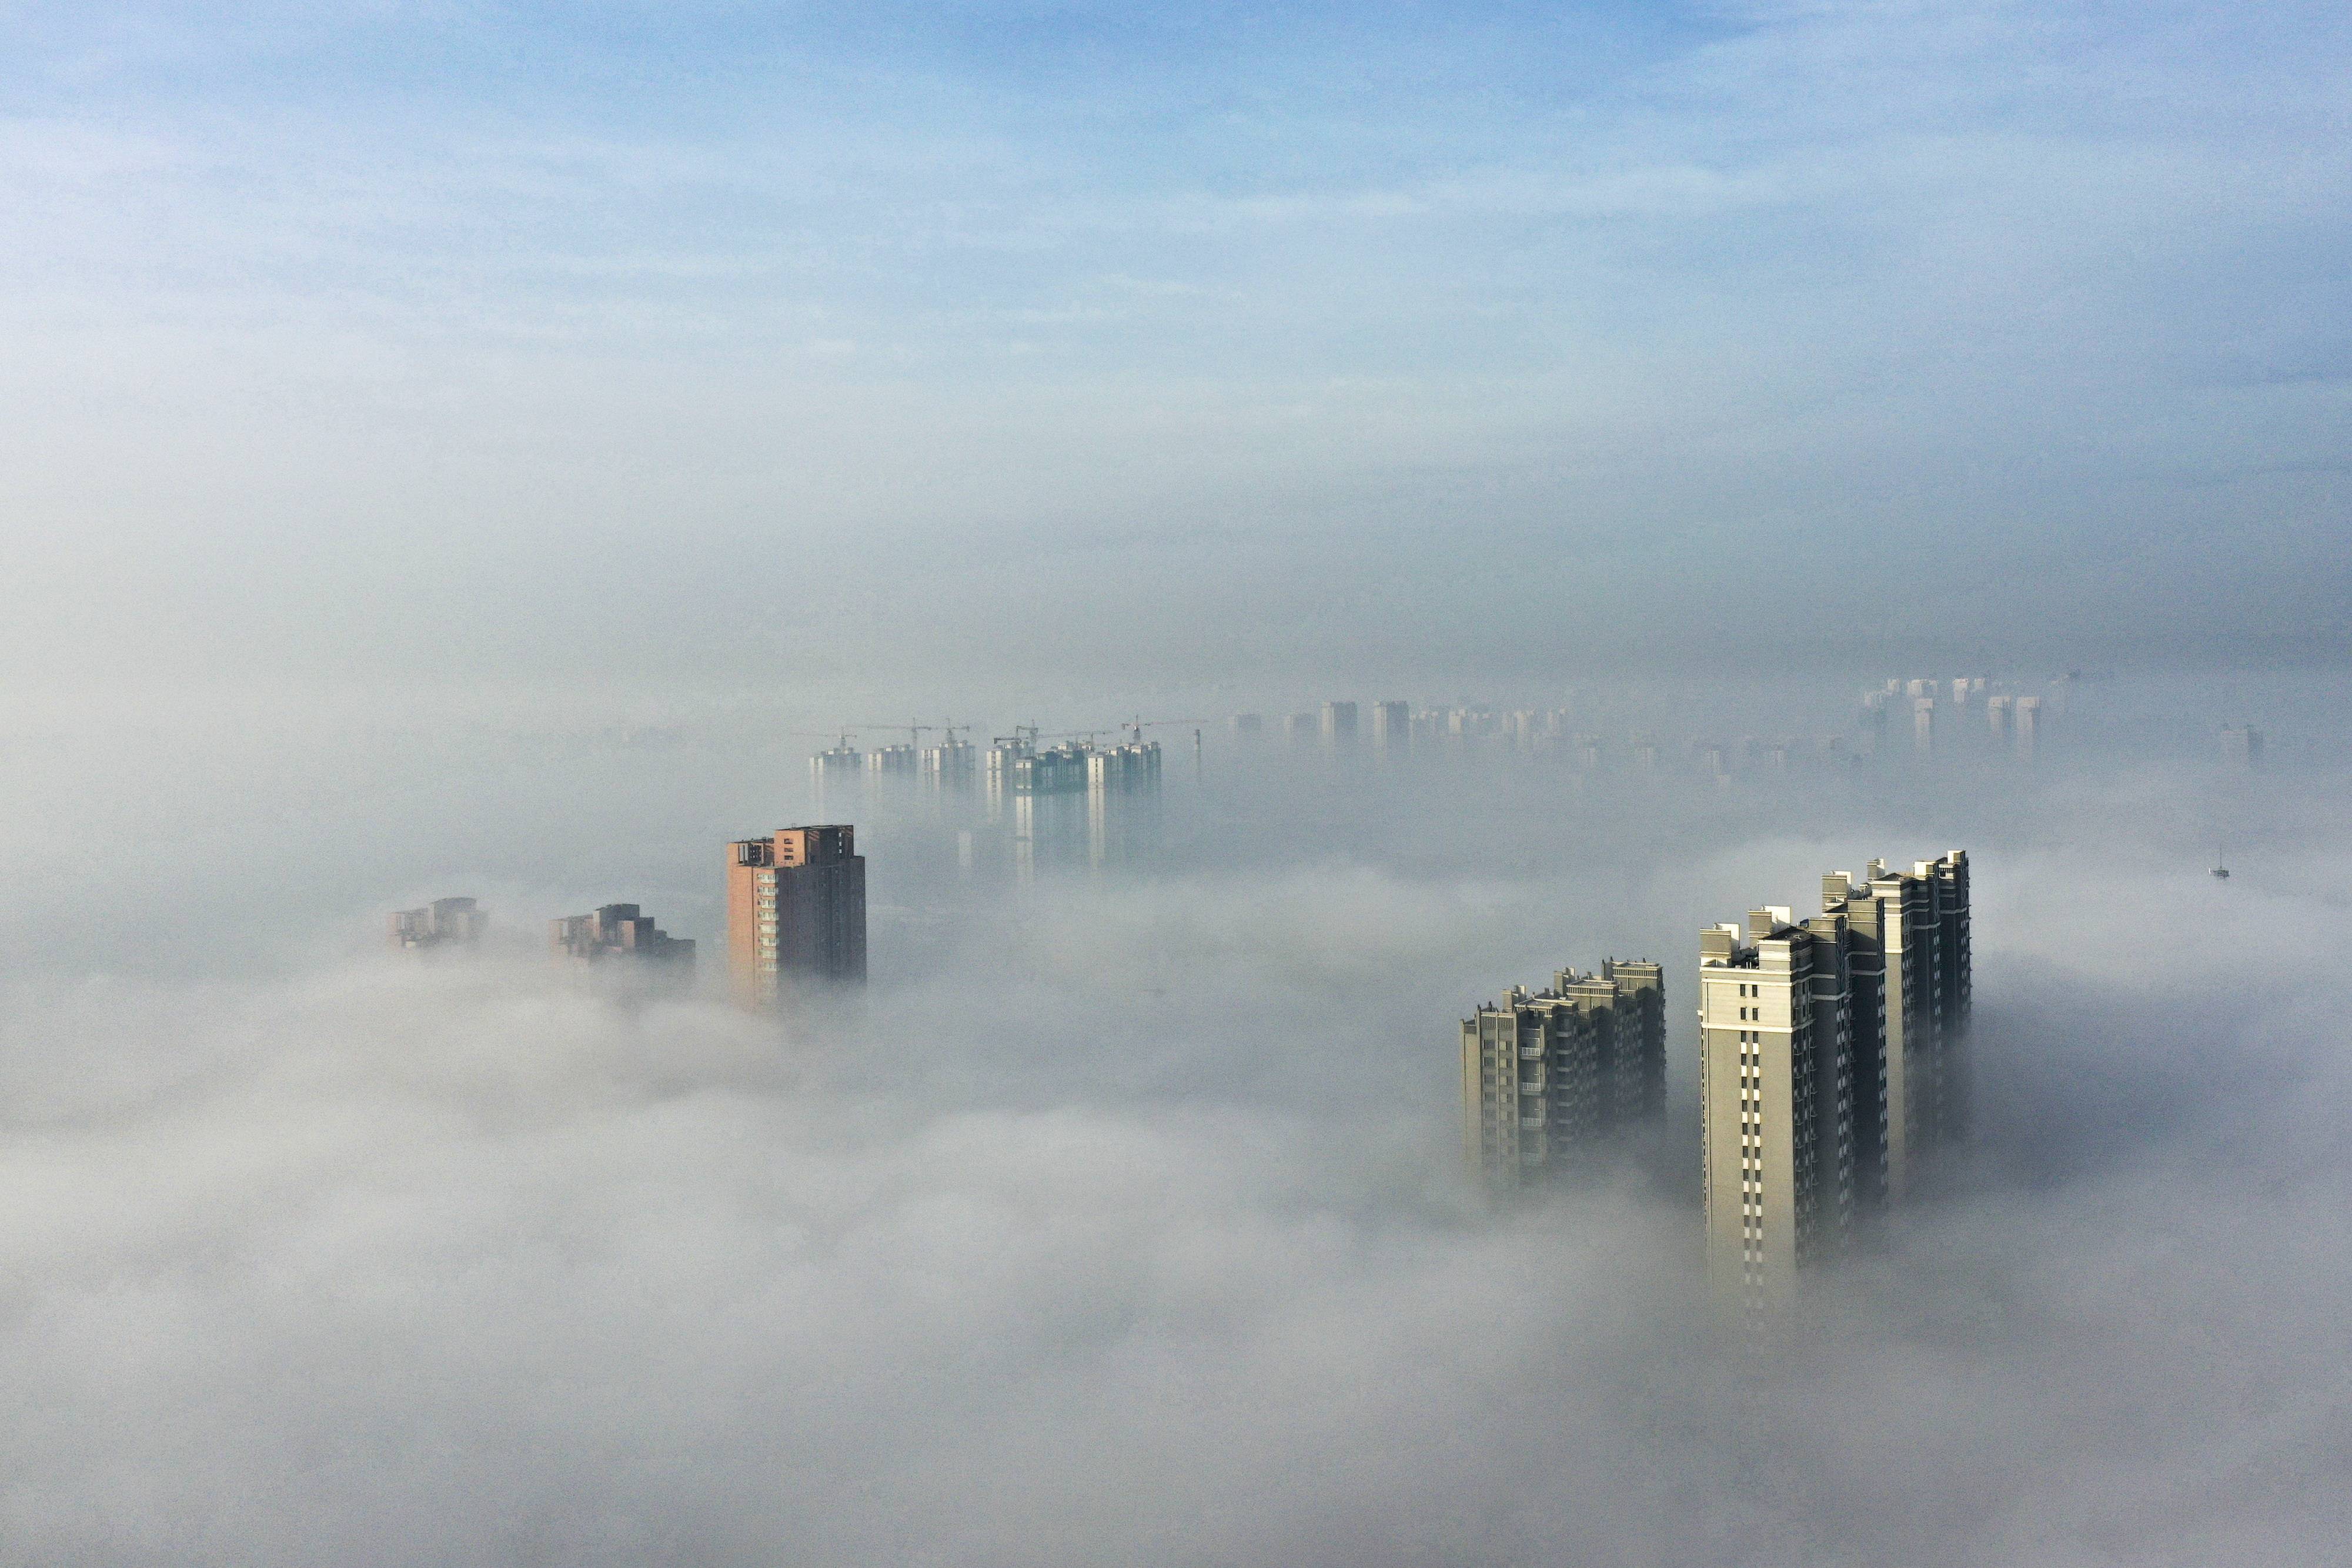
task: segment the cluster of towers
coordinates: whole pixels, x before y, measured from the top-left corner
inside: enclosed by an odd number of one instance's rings
[[[984,758],[983,799],[986,823],[1004,837],[1014,878],[1026,883],[1043,869],[1082,862],[1097,869],[1146,850],[1155,842],[1159,827],[1163,757],[1160,743],[1137,739],[1099,747],[1087,736],[1046,747],[1034,729],[993,739]]]
[[[733,997],[750,1008],[771,1009],[793,994],[864,982],[866,977],[866,860],[856,851],[854,828],[846,823],[798,826],[728,844],[725,860],[729,976]],[[583,915],[558,917],[550,923],[550,946],[559,958],[580,965],[624,962],[644,977],[677,980],[691,974],[698,944],[668,935],[635,904],[612,904]],[[478,945],[488,929],[488,916],[472,898],[446,898],[390,916],[389,943],[403,952]]]
[[[1338,700],[1275,719],[1255,713],[1234,714],[1229,722],[1234,740],[1249,747],[1276,730],[1296,748],[1318,746],[1326,754],[1347,756],[1368,752],[1379,758],[1516,755],[1559,761],[1583,781],[1608,775],[1653,776],[1678,771],[1723,784],[1742,774],[1778,775],[1846,768],[1887,747],[1888,713],[1898,706],[1914,713],[1915,744],[1923,753],[1935,750],[1937,713],[1944,714],[1946,746],[1951,745],[1955,713],[1984,709],[1987,734],[2029,757],[2034,751],[2043,699],[1993,690],[1983,677],[1952,680],[1947,699],[1944,682],[1895,680],[1864,695],[1862,734],[1713,738],[1703,735],[1671,744],[1646,731],[1604,733],[1594,727],[1591,711],[1570,707],[1506,708],[1477,705],[1418,708],[1402,700],[1370,704],[1370,741],[1360,745],[1359,704]]]
[[[1572,734],[1572,715],[1567,708],[1507,710],[1474,706],[1418,709],[1406,701],[1390,700],[1370,704],[1369,743],[1374,751],[1394,753],[1446,743],[1506,742],[1521,749],[1538,750],[1565,741]],[[1318,743],[1329,751],[1354,751],[1365,737],[1360,704],[1346,699],[1324,702],[1318,710],[1305,710],[1278,717],[1281,734],[1292,743]],[[1270,728],[1265,716],[1255,712],[1233,715],[1228,725],[1235,740],[1246,743],[1264,737]]]
[[[1948,683],[1930,678],[1892,679],[1863,695],[1863,727],[1875,747],[1885,747],[1893,713],[1908,712],[1913,749],[1924,758],[1961,740],[1969,733],[1979,733],[1989,744],[2011,748],[2019,757],[2031,759],[2036,751],[2042,722],[2043,696],[1999,689],[1984,676],[1955,677]],[[1971,710],[1982,711],[1981,725],[1969,720]]]
[[[889,780],[919,787],[931,812],[943,817],[956,813],[958,801],[979,808],[956,832],[958,863],[969,874],[986,858],[1025,883],[1045,869],[1081,865],[1098,869],[1157,845],[1163,755],[1161,744],[1142,738],[1148,725],[1186,722],[1138,720],[1116,727],[1130,732],[1124,742],[1098,744],[1100,731],[1046,736],[1032,726],[992,738],[983,749],[950,732],[938,746],[894,745],[858,749],[844,732],[839,743],[810,758],[811,781],[820,812],[853,782],[871,804],[874,790]]]
[[[1787,906],[1768,906],[1702,934],[1699,1020],[1705,1199],[1710,1272],[1752,1296],[1786,1295],[1800,1268],[1833,1254],[1851,1235],[1858,1212],[1901,1203],[1922,1161],[1965,1131],[1968,1100],[1966,1045],[1972,996],[1969,861],[1958,851],[1904,873],[1874,860],[1862,882],[1838,871],[1822,878],[1822,914],[1798,923]]]
[[[885,779],[917,779],[932,789],[958,789],[969,788],[978,773],[978,747],[956,736],[956,727],[949,726],[940,744],[927,747],[912,743],[877,746],[861,749],[850,744],[849,732],[845,732],[835,745],[811,756],[810,780],[821,810],[829,791],[862,779],[869,782]],[[932,727],[918,725],[908,727],[917,737]]]
[[[1665,1067],[1663,969],[1657,963],[1612,959],[1594,976],[1562,968],[1547,989],[1533,994],[1515,986],[1499,1004],[1482,1005],[1461,1027],[1465,1148],[1486,1182],[1496,1189],[1525,1186],[1568,1172],[1587,1162],[1619,1131],[1664,1115]]]
[[[1863,1213],[1901,1203],[1927,1156],[1965,1132],[1969,1098],[1966,1047],[1972,998],[1969,860],[1958,851],[1903,873],[1874,860],[1860,880],[1843,871],[1823,877],[1822,914],[1799,922],[1789,906],[1767,906],[1701,934],[1698,1017],[1705,1226],[1711,1277],[1751,1303],[1790,1295],[1801,1268],[1837,1252]],[[1498,1189],[1523,1187],[1589,1164],[1615,1133],[1664,1117],[1665,1082],[1664,971],[1654,963],[1609,960],[1595,977],[1563,969],[1541,993],[1515,989],[1461,1022],[1465,1150],[1486,1184]]]

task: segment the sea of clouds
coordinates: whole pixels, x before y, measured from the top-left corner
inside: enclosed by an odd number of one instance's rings
[[[2194,764],[2077,756],[2028,778],[1917,774],[1817,790],[1573,790],[1526,768],[1331,780],[1289,762],[1171,780],[1164,854],[1023,889],[896,876],[929,831],[916,809],[876,804],[877,981],[864,1003],[768,1027],[707,994],[643,994],[558,973],[521,940],[467,962],[400,962],[367,945],[379,908],[449,886],[301,892],[284,855],[242,872],[214,791],[247,800],[298,846],[349,841],[382,795],[335,797],[277,751],[249,778],[231,757],[176,777],[209,918],[244,930],[150,965],[55,843],[9,841],[18,881],[67,930],[18,924],[0,1019],[0,1556],[35,1563],[2315,1563],[2352,1529],[2352,1164],[2341,936],[2352,850],[2322,768],[2231,784]],[[1698,1269],[1691,1041],[1677,1022],[1669,1126],[1581,1187],[1497,1210],[1465,1185],[1455,1143],[1454,1021],[1506,985],[1638,948],[1668,959],[1673,1018],[1686,1018],[1696,924],[1809,895],[1822,870],[1962,846],[1977,862],[1978,1134],[1896,1224],[1822,1281],[1801,1321],[1767,1348],[1718,1328]],[[457,805],[415,815],[419,860],[496,840],[551,861],[599,809],[528,788],[582,774],[573,758],[443,768]],[[479,861],[508,926],[714,869],[656,865],[693,825],[649,827],[646,862],[598,891]],[[683,811],[735,812],[689,758],[614,762],[614,777],[677,768]],[[647,907],[719,957],[710,890]],[[2244,838],[2235,878],[2207,875],[2217,813]]]

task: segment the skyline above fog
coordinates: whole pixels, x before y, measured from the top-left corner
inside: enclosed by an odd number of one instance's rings
[[[1921,4],[1151,7],[1110,3],[338,9],[285,3],[216,7],[15,5],[0,22],[0,412],[13,434],[0,496],[12,549],[0,609],[9,656],[63,680],[646,681],[719,689],[983,665],[1007,677],[1214,683],[1266,674],[1538,678],[1762,661],[2333,664],[2345,653],[2346,77],[2352,44],[2332,5]]]
[[[52,838],[0,840],[17,904],[0,983],[0,1384],[16,1409],[0,1470],[0,1544],[26,1560],[115,1565],[409,1562],[1475,1564],[1589,1562],[2309,1563],[2347,1529],[2343,1295],[2352,1285],[2339,931],[2351,859],[2332,752],[2243,778],[2167,747],[2161,685],[2021,767],[1882,768],[1790,789],[1690,776],[1573,792],[1535,758],[1399,771],[1275,752],[1170,793],[1169,859],[1043,879],[1022,894],[959,886],[918,799],[860,802],[860,845],[876,859],[875,980],[861,1008],[767,1023],[692,994],[635,998],[581,985],[522,942],[475,962],[416,963],[376,946],[392,891],[503,867],[502,919],[640,894],[656,915],[708,910],[719,837],[782,796],[755,751],[449,747],[394,773],[337,736],[215,737],[213,751],[82,753],[31,801]],[[1885,1237],[1824,1277],[1795,1342],[1762,1366],[1710,1327],[1698,1261],[1692,1006],[1697,927],[1766,901],[1807,906],[1821,871],[1967,847],[1976,873],[1978,1132]],[[1457,1149],[1455,1019],[1505,986],[1615,953],[1667,964],[1670,1112],[1653,1145],[1544,1201],[1485,1208]],[[115,829],[155,775],[170,842]],[[2231,883],[2206,874],[2214,821],[2242,834]]]
[[[2352,1538],[2352,1019],[2347,377],[2352,377],[2352,32],[2340,5],[2177,0],[1374,0],[1146,6],[1138,0],[30,3],[0,8],[0,1563],[95,1568],[1536,1568],[1736,1562],[1769,1568],[2307,1568]],[[1890,982],[1891,927],[1822,874],[1958,852]],[[1709,1304],[1707,1207],[1759,1280],[1765,1241],[1804,1270],[1759,1340]],[[1901,1200],[1837,1231],[1903,1071]],[[1477,1018],[1482,1004],[1608,959],[1643,960],[1638,1006],[1607,984]],[[1116,737],[1128,723],[1164,752],[975,754],[872,747]],[[1754,977],[1717,966],[1702,1030],[1700,932],[1756,911]],[[601,924],[551,953],[550,922],[623,904],[661,927]],[[394,914],[453,896],[489,915],[413,930]]]

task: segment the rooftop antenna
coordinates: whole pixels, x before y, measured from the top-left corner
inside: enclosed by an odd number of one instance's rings
[[[2223,846],[2217,844],[2216,862],[2210,873],[2216,879],[2227,880],[2231,874],[2227,867],[2222,851]]]

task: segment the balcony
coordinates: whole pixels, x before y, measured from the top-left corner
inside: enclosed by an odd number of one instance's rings
[[[1522,1044],[1519,1048],[1519,1058],[1524,1061],[1542,1061],[1545,1055],[1545,1048],[1541,1043],[1530,1044]]]
[[[1546,1127],[1546,1116],[1539,1112],[1532,1114],[1523,1112],[1519,1118],[1519,1128],[1524,1131],[1538,1131]]]

